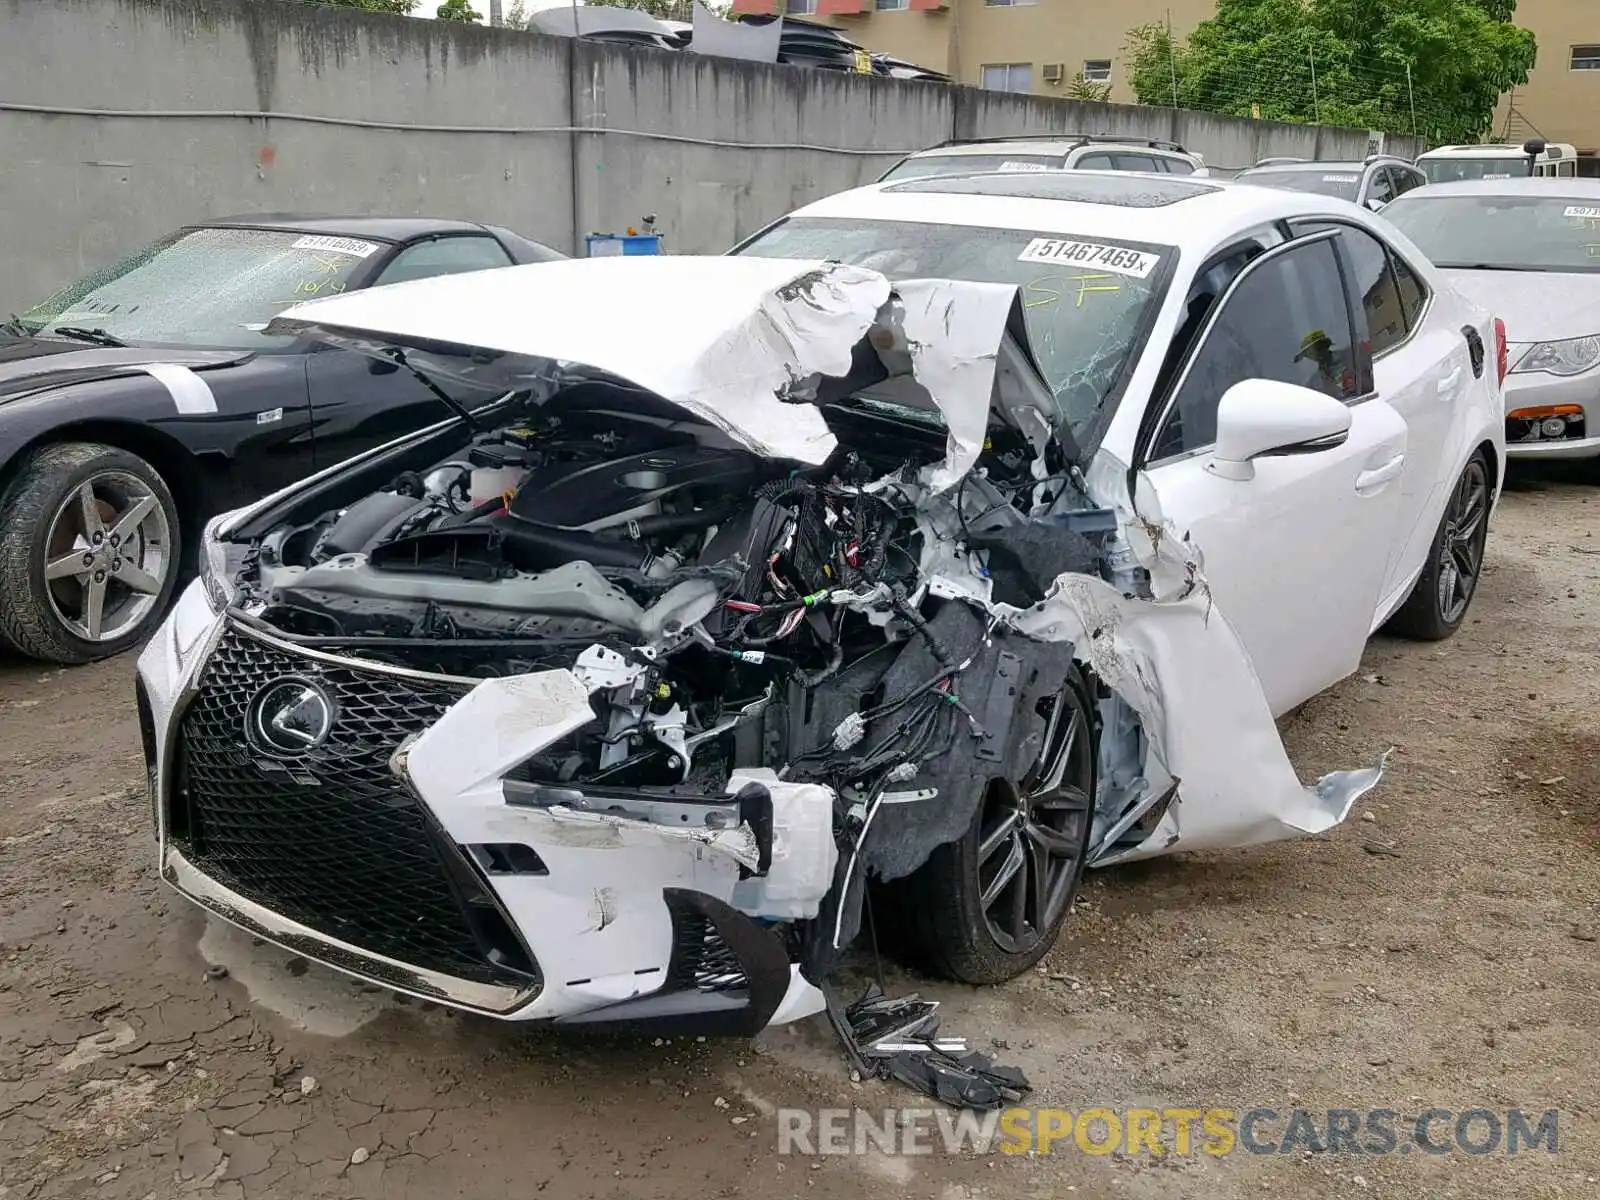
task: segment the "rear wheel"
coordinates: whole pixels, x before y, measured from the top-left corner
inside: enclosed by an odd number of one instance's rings
[[[1052,948],[1081,881],[1091,828],[1095,782],[1095,739],[1087,696],[1078,678],[1019,717],[1008,761],[1016,773],[989,780],[968,831],[958,841],[939,847],[924,865],[906,879],[881,889],[890,901],[897,950],[940,975],[972,984],[993,984],[1016,977],[1034,965]]]
[[[176,504],[161,476],[140,457],[115,447],[86,443],[65,443],[41,448],[25,463],[0,505],[0,634],[19,651],[45,661],[78,664],[110,656],[136,645],[155,626],[166,609],[178,577],[179,528]]]
[[[1488,458],[1481,449],[1469,460],[1453,490],[1430,549],[1428,561],[1410,596],[1388,623],[1390,633],[1418,640],[1441,640],[1454,634],[1463,622],[1481,576],[1488,529],[1491,489]]]

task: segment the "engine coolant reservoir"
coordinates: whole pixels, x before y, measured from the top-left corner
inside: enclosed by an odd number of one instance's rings
[[[517,486],[528,472],[527,467],[474,468],[470,482],[470,503],[475,506],[503,494]]]

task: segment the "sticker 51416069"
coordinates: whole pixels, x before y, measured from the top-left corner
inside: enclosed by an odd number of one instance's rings
[[[1110,272],[1137,278],[1147,278],[1159,262],[1159,255],[1122,247],[1071,240],[1048,238],[1034,238],[1019,254],[1018,261],[1077,267]]]

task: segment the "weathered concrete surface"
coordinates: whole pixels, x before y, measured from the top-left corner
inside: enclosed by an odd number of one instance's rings
[[[1227,171],[1270,153],[1360,155],[1365,133],[1250,122],[1159,108],[1089,104],[716,60],[493,29],[260,0],[0,0],[0,248],[0,311],[21,308],[181,223],[250,211],[430,214],[491,220],[569,250],[589,231],[621,228],[655,212],[672,250],[718,252],[800,203],[875,178],[902,153],[952,137],[1072,130],[1175,137]]]

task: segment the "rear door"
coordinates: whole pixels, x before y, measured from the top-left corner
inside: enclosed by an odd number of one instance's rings
[[[1406,452],[1406,423],[1373,387],[1371,360],[1358,340],[1345,275],[1330,232],[1294,240],[1260,255],[1239,274],[1212,315],[1189,359],[1146,426],[1152,431],[1136,460],[1145,463],[1139,487],[1141,512],[1191,536],[1200,549],[1212,596],[1248,651],[1273,714],[1280,714],[1350,673],[1359,663],[1388,565]],[[1352,405],[1352,424],[1345,443],[1319,452],[1262,458],[1251,481],[1229,481],[1210,471],[1218,402],[1232,384],[1257,377],[1317,388]]]
[[[1385,575],[1384,598],[1406,585],[1435,531],[1430,514],[1437,512],[1436,492],[1448,482],[1444,459],[1451,451],[1449,440],[1469,391],[1483,370],[1483,358],[1475,359],[1466,332],[1426,320],[1433,299],[1426,285],[1394,249],[1371,232],[1338,220],[1290,222],[1296,231],[1336,230],[1359,304],[1356,313],[1358,334],[1370,344],[1378,393],[1403,417],[1408,429],[1406,460],[1392,554]]]

